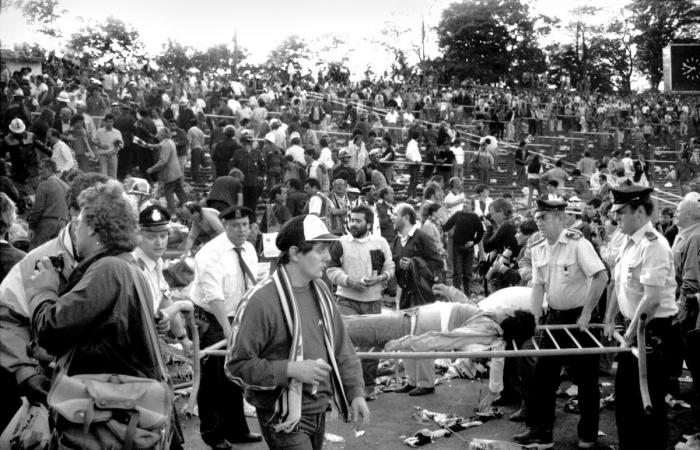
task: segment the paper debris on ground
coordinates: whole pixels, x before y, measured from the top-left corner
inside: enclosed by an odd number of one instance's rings
[[[345,439],[341,436],[331,433],[325,433],[324,435],[324,439],[329,442],[334,443],[341,443],[345,442]]]
[[[407,438],[403,440],[404,443],[411,447],[415,448],[423,446],[431,443],[440,438],[447,436],[451,434],[448,430],[441,429],[441,430],[432,431],[428,429],[421,429],[412,436]]]

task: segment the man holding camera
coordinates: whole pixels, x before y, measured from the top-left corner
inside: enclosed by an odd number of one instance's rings
[[[595,309],[608,280],[604,265],[591,244],[579,231],[565,228],[565,210],[568,203],[561,201],[538,200],[535,219],[543,239],[532,244],[533,289],[531,295],[532,311],[541,312],[545,291],[550,308],[542,319],[545,324],[577,324],[580,329],[570,332],[582,346],[595,345],[584,331],[596,313]],[[598,433],[599,405],[598,376],[598,355],[577,355],[573,357],[548,356],[539,358],[535,367],[530,405],[526,405],[528,413],[526,423],[529,430],[514,437],[515,442],[526,445],[538,444],[543,448],[553,447],[552,432],[555,420],[555,395],[559,384],[562,365],[567,361],[572,370],[572,375],[578,387],[581,416],[578,426],[579,448],[594,448]],[[574,348],[574,342],[561,330],[556,330],[551,333],[558,339],[558,346],[549,338],[543,338],[540,347],[545,349],[559,347]]]
[[[366,206],[362,205],[351,209],[349,227],[350,235],[344,235],[330,247],[331,261],[327,270],[327,276],[336,287],[338,309],[342,315],[354,315],[381,314],[383,285],[394,276],[394,264],[388,242],[380,236],[370,233],[375,214]],[[362,360],[366,400],[376,400],[375,381],[379,360],[373,360]]]

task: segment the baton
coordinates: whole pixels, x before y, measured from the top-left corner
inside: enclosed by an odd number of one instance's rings
[[[647,314],[643,312],[640,316],[637,329],[638,359],[639,383],[640,392],[644,410],[646,416],[651,415],[652,411],[652,405],[649,391],[648,380],[648,371],[646,353],[646,339],[645,335]]]

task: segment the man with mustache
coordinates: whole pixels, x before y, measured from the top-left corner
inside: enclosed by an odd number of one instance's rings
[[[381,314],[383,285],[394,276],[394,264],[388,242],[379,235],[369,233],[375,218],[372,211],[368,206],[361,205],[351,209],[349,225],[350,234],[343,235],[338,242],[333,243],[330,249],[331,260],[327,273],[330,280],[337,287],[336,291],[338,308],[342,315],[350,315]],[[365,398],[370,401],[376,399],[374,383],[378,365],[378,360],[362,360],[365,389]]]

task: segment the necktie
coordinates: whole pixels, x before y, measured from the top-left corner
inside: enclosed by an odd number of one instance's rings
[[[242,247],[234,247],[238,257],[240,267],[244,273],[243,277],[244,283],[244,291],[247,291],[248,287],[248,283],[247,278],[253,283],[257,282],[252,272],[248,266],[245,262],[242,256]]]

